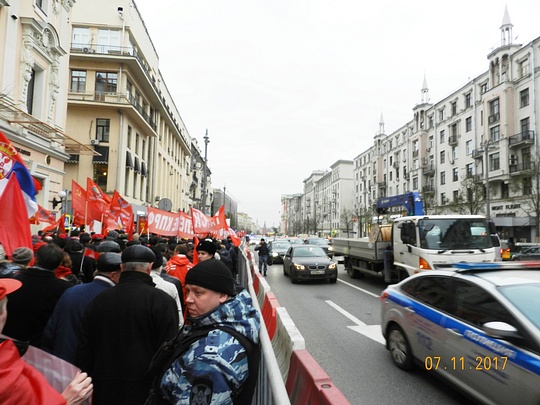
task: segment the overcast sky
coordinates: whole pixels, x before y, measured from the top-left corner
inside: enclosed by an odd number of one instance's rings
[[[540,35],[540,0],[456,0],[449,2],[426,0],[391,1],[329,0],[136,0],[160,59],[160,68],[191,137],[198,139],[204,154],[203,137],[207,128],[209,133],[208,157],[213,187],[224,189],[238,201],[238,211],[246,213],[261,225],[279,226],[281,194],[303,193],[303,181],[315,170],[326,170],[339,159],[351,160],[371,146],[383,113],[386,133],[390,133],[412,119],[412,109],[420,100],[420,93],[425,73],[431,102],[437,102],[488,68],[487,54],[500,44],[500,29],[506,4],[513,26],[514,43],[528,43]]]

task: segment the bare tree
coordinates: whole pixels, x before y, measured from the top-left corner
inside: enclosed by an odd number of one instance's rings
[[[353,210],[351,210],[344,208],[341,213],[340,218],[341,225],[343,230],[347,233],[347,237],[350,237],[350,233],[353,229],[354,223],[354,219],[357,218]]]
[[[540,242],[540,223],[538,219],[540,218],[540,165],[534,161],[524,161],[523,163],[516,165],[519,170],[518,174],[512,176],[510,184],[510,188],[513,194],[519,195],[519,197],[513,198],[521,203],[521,208],[528,217],[536,223],[536,241]]]
[[[477,215],[485,212],[485,198],[486,192],[484,184],[475,180],[474,176],[465,176],[461,182],[461,187],[459,190],[457,199],[449,200],[443,206],[452,212],[455,212],[459,214],[470,215]]]

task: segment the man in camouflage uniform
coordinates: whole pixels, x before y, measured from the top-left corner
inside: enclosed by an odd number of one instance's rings
[[[186,276],[186,307],[188,312],[187,323],[182,332],[182,339],[185,343],[185,349],[160,379],[159,395],[164,403],[179,404],[218,404],[222,405],[251,403],[258,371],[260,318],[258,312],[251,304],[251,298],[246,290],[237,294],[231,272],[223,262],[216,260],[209,260],[200,263],[189,270]],[[195,340],[189,339],[197,334],[201,336]]]

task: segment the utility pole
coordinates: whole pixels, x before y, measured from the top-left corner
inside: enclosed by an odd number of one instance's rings
[[[205,148],[204,151],[204,164],[203,168],[202,191],[202,198],[201,203],[202,207],[202,212],[207,215],[206,204],[207,196],[208,192],[207,187],[207,173],[208,169],[207,150],[208,144],[209,142],[208,131],[206,128],[206,133],[203,139],[204,139]]]

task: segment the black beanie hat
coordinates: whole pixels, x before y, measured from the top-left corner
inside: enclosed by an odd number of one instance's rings
[[[210,255],[214,255],[216,252],[216,247],[215,243],[210,240],[204,240],[200,241],[198,245],[196,247],[197,252],[202,251],[208,252]]]
[[[156,257],[156,259],[153,263],[152,268],[152,270],[154,270],[162,266],[163,266],[163,255],[158,247],[154,246],[149,246],[149,247],[154,253]]]
[[[230,296],[236,295],[236,293],[233,276],[229,268],[222,261],[215,259],[210,259],[196,265],[187,272],[185,284],[192,284],[218,292],[224,293]]]

